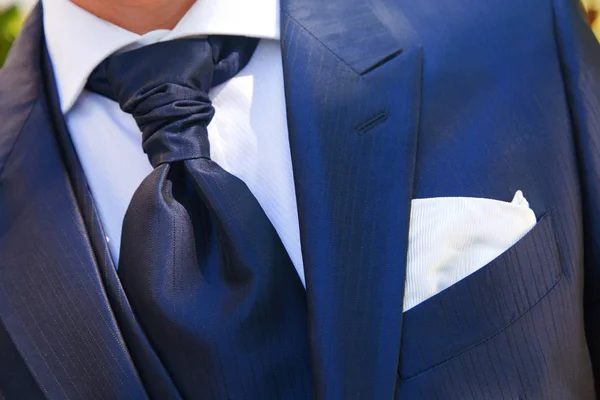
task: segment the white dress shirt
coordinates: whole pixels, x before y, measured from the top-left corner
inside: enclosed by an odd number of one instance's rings
[[[140,36],[98,18],[66,0],[43,0],[45,35],[56,78],[61,105],[75,147],[97,206],[113,258],[118,262],[123,218],[134,192],[152,168],[141,146],[141,134],[133,118],[122,111],[116,102],[83,90],[89,74],[105,58],[115,52],[156,42],[197,35],[222,34],[257,37],[262,39],[249,63],[236,77],[212,90],[209,94],[215,108],[215,116],[208,128],[212,159],[229,172],[244,181],[258,201],[279,235],[303,283],[304,276],[299,234],[298,219],[288,137],[279,36],[279,0],[204,0],[196,2],[173,30],[158,30]]]

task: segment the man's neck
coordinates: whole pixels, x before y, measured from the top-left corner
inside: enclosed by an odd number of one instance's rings
[[[159,29],[172,29],[191,7],[196,0],[70,0],[75,4],[100,18],[137,34],[142,34]]]

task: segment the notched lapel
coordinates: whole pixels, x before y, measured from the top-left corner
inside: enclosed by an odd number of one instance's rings
[[[399,54],[403,49],[407,49],[415,45],[417,41],[416,33],[398,6],[382,0],[359,1],[355,0],[334,0],[328,1],[320,0],[282,0],[282,20],[292,19],[310,35],[318,41],[356,73],[361,75],[375,68],[383,62],[392,58]],[[282,27],[282,33],[286,32],[286,22]]]
[[[401,335],[402,308],[410,207],[415,162],[421,86],[421,51],[416,35],[398,7],[390,2],[333,0],[287,0],[282,3],[282,46],[288,122],[309,307],[313,376],[317,398],[393,398],[396,383]]]
[[[77,202],[54,135],[44,88],[41,57],[43,46],[41,6],[34,10],[2,73],[0,93],[0,118],[3,122],[0,132],[2,143],[0,178],[0,318],[18,351],[46,397],[52,399],[104,397],[140,399],[146,396],[126,349],[109,306]]]

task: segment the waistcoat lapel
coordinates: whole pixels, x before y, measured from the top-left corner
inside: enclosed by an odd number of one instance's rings
[[[0,177],[0,319],[44,394],[50,399],[81,398],[118,398],[139,399],[147,397],[131,360],[108,302],[98,267],[68,173],[55,138],[55,127],[50,116],[50,108],[56,106],[44,86],[44,75],[52,71],[43,71],[42,62],[44,51],[41,8],[39,4],[33,11],[0,76]]]
[[[313,377],[317,398],[362,399],[389,399],[393,397],[397,376],[400,343],[410,207],[415,161],[420,101],[421,53],[415,33],[395,2],[348,0],[282,0],[281,32],[288,124],[298,206],[303,258],[306,276]]]

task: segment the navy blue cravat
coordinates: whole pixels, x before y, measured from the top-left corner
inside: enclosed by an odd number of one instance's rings
[[[279,237],[258,203],[244,183],[211,160],[207,130],[214,113],[208,94],[209,89],[231,78],[247,64],[257,44],[257,39],[229,37],[212,37],[208,39],[184,39],[156,44],[109,57],[93,72],[87,88],[116,100],[124,111],[133,115],[143,135],[143,147],[154,169],[136,190],[124,220],[118,274],[128,299],[143,329],[183,398],[214,399],[311,398],[305,296],[301,283]]]

